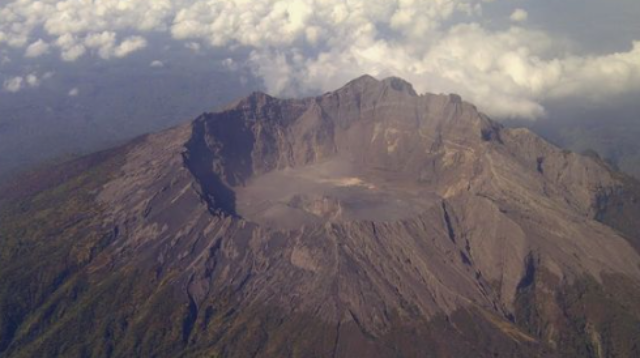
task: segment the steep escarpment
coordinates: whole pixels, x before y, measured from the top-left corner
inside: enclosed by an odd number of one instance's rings
[[[560,150],[526,130],[504,129],[455,95],[418,95],[409,83],[395,77],[379,81],[366,75],[337,90],[315,98],[282,100],[259,92],[181,126],[148,136],[61,182],[6,203],[1,229],[3,256],[10,264],[0,269],[2,308],[0,353],[9,356],[366,356],[375,357],[410,356],[633,357],[638,346],[640,255],[633,247],[634,231],[632,216],[633,201],[619,205],[620,193],[635,190],[627,179],[596,160]],[[62,257],[82,257],[81,264],[57,267]],[[30,231],[28,217],[38,218],[45,224]],[[87,216],[70,209],[58,214],[54,206],[80,208]],[[24,261],[42,263],[24,271]],[[18,290],[21,281],[30,281],[29,289]],[[69,195],[70,188],[84,197]]]

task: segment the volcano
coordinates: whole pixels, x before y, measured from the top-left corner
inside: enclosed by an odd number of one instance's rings
[[[640,185],[594,156],[582,156],[555,147],[526,129],[508,129],[490,119],[456,95],[417,94],[410,83],[398,78],[377,79],[365,75],[330,93],[307,99],[278,99],[259,92],[177,127],[138,138],[123,146],[30,174],[3,191],[0,230],[0,356],[15,357],[507,357],[640,357]]]

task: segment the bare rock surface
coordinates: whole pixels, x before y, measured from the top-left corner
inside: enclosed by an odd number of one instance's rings
[[[602,341],[595,333],[583,337],[584,329],[573,327],[571,304],[615,280],[627,282],[621,300],[640,292],[640,253],[634,248],[636,224],[618,226],[616,218],[631,218],[638,202],[624,201],[630,185],[599,160],[560,150],[525,129],[505,129],[456,95],[417,94],[409,83],[395,77],[380,81],[366,75],[333,92],[307,99],[278,99],[259,92],[231,104],[219,112],[203,114],[193,122],[139,139],[127,148],[122,164],[96,192],[100,229],[110,233],[110,242],[79,271],[98,286],[137,275],[147,291],[127,291],[131,301],[119,327],[150,321],[162,328],[137,333],[138,341],[122,345],[121,354],[219,354],[223,356],[423,356],[424,349],[439,347],[435,356],[532,356],[582,355],[580,339],[586,339],[589,353]],[[177,329],[156,315],[143,315],[145,306],[175,301],[166,310],[181,323]],[[163,334],[160,343],[175,342],[174,350],[155,351],[148,335]],[[559,342],[571,342],[571,354],[561,350]],[[93,300],[80,306],[98,313]],[[619,307],[634,308],[631,298]],[[575,286],[580,298],[569,300]]]
[[[526,130],[505,130],[455,95],[417,95],[409,84],[395,77],[381,81],[365,76],[321,97],[299,100],[280,100],[258,92],[218,113],[205,114],[191,124],[151,136],[129,154],[122,176],[106,185],[100,197],[111,209],[111,223],[123,227],[130,234],[120,243],[122,252],[154,249],[164,264],[184,267],[184,279],[197,302],[217,288],[241,281],[242,304],[272,304],[287,312],[308,312],[331,322],[357,320],[363,329],[380,335],[390,324],[390,313],[430,317],[466,306],[479,306],[503,316],[511,315],[518,286],[525,279],[531,260],[566,283],[586,273],[598,279],[601,273],[618,273],[640,279],[639,254],[614,230],[593,220],[594,202],[598,188],[615,186],[616,180],[594,160],[558,149]],[[212,245],[221,247],[213,256],[210,250]],[[216,262],[214,271],[206,269]]]

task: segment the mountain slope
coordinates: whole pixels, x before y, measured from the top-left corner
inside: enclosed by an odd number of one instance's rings
[[[7,356],[355,356],[412,356],[633,357],[640,347],[640,266],[632,195],[638,185],[595,159],[562,151],[524,129],[504,129],[455,95],[417,95],[410,84],[394,77],[380,81],[364,75],[336,91],[314,98],[283,101],[258,92],[216,113],[205,114],[188,124],[147,136],[119,149],[98,156],[68,178],[57,180],[52,172],[49,187],[23,182],[3,205],[0,254],[6,264],[0,268],[0,353]]]

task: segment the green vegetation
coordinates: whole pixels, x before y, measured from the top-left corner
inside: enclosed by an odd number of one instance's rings
[[[110,157],[100,158],[94,167],[70,178],[64,178],[62,183],[33,194],[29,193],[29,188],[12,187],[13,196],[8,202],[4,202],[0,211],[0,306],[0,352],[8,349],[12,341],[29,340],[39,335],[45,326],[56,323],[57,314],[66,310],[86,288],[86,283],[78,274],[81,268],[88,264],[99,252],[107,246],[112,236],[100,229],[99,215],[102,208],[94,201],[97,190],[119,166],[121,159],[117,154]],[[43,177],[42,182],[55,183],[55,178]],[[44,176],[56,173],[45,171],[39,174]]]
[[[65,170],[48,169],[32,175],[11,189],[0,210],[0,357],[85,357],[180,356],[186,348],[184,319],[188,316],[189,307],[168,282],[176,276],[169,271],[159,283],[153,271],[129,265],[119,266],[109,262],[109,246],[118,234],[102,221],[104,209],[95,199],[99,189],[117,173],[123,162],[122,151],[112,151],[68,164]]]
[[[614,357],[640,357],[640,287],[632,280],[620,275],[602,275],[602,283],[597,282],[594,278],[585,276],[571,283],[562,284],[548,272],[541,270],[529,285],[520,289],[516,302],[516,322],[527,331],[558,351],[562,357],[591,358]]]

